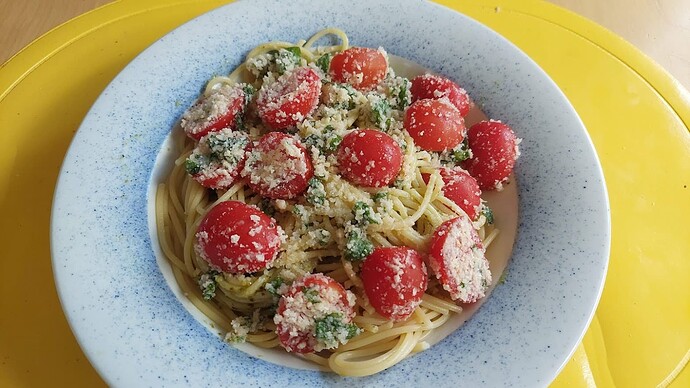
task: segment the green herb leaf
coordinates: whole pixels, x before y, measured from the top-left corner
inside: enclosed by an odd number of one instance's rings
[[[201,275],[198,281],[198,284],[202,293],[202,295],[205,300],[209,300],[215,297],[217,286],[216,276],[220,274],[218,271],[212,270],[208,272]]]
[[[382,190],[373,195],[372,199],[375,201],[379,201],[384,199],[388,197],[388,192]]]
[[[304,294],[306,299],[311,303],[316,304],[320,303],[321,301],[319,297],[319,293],[317,289],[310,287],[302,287],[302,290],[301,290]]]
[[[278,277],[268,282],[264,287],[268,292],[274,296],[279,297],[280,295],[278,291],[283,284],[285,283],[283,279],[280,277]]]
[[[398,104],[397,105],[397,109],[402,110],[404,110],[409,103],[410,100],[408,94],[408,86],[409,82],[407,79],[403,78],[403,82],[396,96]]]
[[[355,220],[355,224],[361,226],[365,226],[371,223],[379,224],[379,221],[375,214],[372,208],[365,202],[361,201],[357,201],[354,205],[352,210]]]
[[[347,259],[356,261],[364,259],[373,252],[374,248],[373,244],[367,237],[365,232],[358,228],[347,233],[346,237],[347,241],[345,249],[345,256]]]
[[[301,51],[299,47],[289,47],[287,48],[281,49],[274,55],[274,59],[276,64],[276,68],[279,74],[285,73],[288,69],[299,65],[301,58]]]
[[[465,138],[461,144],[457,148],[453,149],[450,155],[453,162],[457,163],[461,162],[470,158],[472,154],[470,150],[467,137]]]
[[[484,204],[481,211],[483,212],[481,213],[485,216],[487,224],[493,224],[494,222],[494,216],[492,210],[485,204]]]
[[[372,104],[371,109],[371,121],[379,128],[386,131],[390,124],[389,118],[391,113],[391,108],[388,102],[384,99],[380,99]]]
[[[350,323],[344,323],[342,314],[338,313],[331,313],[315,321],[315,337],[316,339],[324,342],[329,348],[337,346],[339,343],[343,343],[359,334],[362,330],[354,324]]]
[[[310,203],[316,206],[325,204],[326,200],[326,196],[325,187],[323,183],[320,179],[316,177],[312,177],[309,181],[307,190],[305,198]]]
[[[328,73],[332,56],[332,54],[328,53],[326,53],[320,57],[316,60],[316,64],[324,73]]]
[[[198,174],[201,170],[202,168],[200,164],[193,160],[192,161],[191,155],[189,158],[185,160],[185,169],[190,175],[194,175]]]

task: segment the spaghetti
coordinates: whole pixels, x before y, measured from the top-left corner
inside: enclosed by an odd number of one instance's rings
[[[368,254],[376,247],[407,247],[417,252],[428,253],[440,225],[459,218],[469,220],[468,213],[443,190],[450,185],[440,171],[442,166],[451,167],[459,162],[452,159],[454,152],[467,151],[466,144],[447,151],[437,152],[421,149],[404,126],[404,115],[411,102],[410,82],[389,68],[376,87],[363,91],[333,80],[327,62],[350,47],[346,33],[330,27],[299,43],[273,42],[263,44],[250,51],[244,64],[227,76],[218,76],[209,81],[198,103],[184,115],[182,125],[210,123],[218,106],[199,107],[210,101],[226,101],[225,110],[235,110],[232,121],[201,136],[176,128],[173,133],[180,154],[165,182],[159,185],[156,197],[156,224],[161,249],[171,265],[175,279],[188,299],[226,334],[225,339],[230,342],[248,342],[263,348],[281,347],[275,316],[279,301],[290,285],[313,273],[325,274],[353,294],[351,333],[333,346],[297,355],[341,375],[367,376],[389,368],[409,355],[425,350],[430,346],[424,339],[462,309],[449,295],[447,285],[438,266],[411,314],[401,320],[392,320],[381,315],[367,296],[360,272]],[[268,198],[260,194],[260,186],[249,184],[263,172],[255,159],[227,156],[256,152],[257,142],[276,128],[267,124],[266,111],[256,105],[262,90],[281,82],[282,76],[295,73],[305,67],[319,75],[321,86],[316,107],[285,130],[295,132],[290,138],[303,144],[313,169],[313,175],[304,191],[290,198]],[[276,225],[282,240],[274,261],[259,270],[227,272],[210,263],[199,243],[200,226],[211,209],[226,201],[237,201],[260,208]],[[338,155],[339,143],[356,128],[375,128],[391,137],[400,151],[401,166],[390,183],[363,187],[344,177]],[[497,235],[487,207],[481,203],[472,221],[472,230],[484,243],[473,246],[486,248]],[[233,92],[221,93],[222,88],[239,88],[245,91],[243,106],[232,108]],[[341,44],[322,47],[316,43],[327,36],[336,37]],[[220,174],[230,183],[225,187],[212,187]],[[480,286],[485,289],[492,280],[489,273]],[[225,147],[221,153],[214,151],[217,143]],[[254,151],[245,148],[247,142],[254,144]],[[295,165],[289,169],[296,171],[304,166]],[[251,93],[260,90],[258,98]]]

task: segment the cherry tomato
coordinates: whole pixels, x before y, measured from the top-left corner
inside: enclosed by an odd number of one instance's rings
[[[331,348],[333,344],[327,344],[317,337],[317,321],[331,314],[339,314],[340,322],[345,325],[350,323],[355,314],[354,310],[355,298],[353,294],[345,290],[341,284],[326,275],[318,273],[308,275],[294,282],[286,292],[280,298],[274,321],[277,333],[282,346],[289,352],[304,354]]]
[[[402,167],[402,152],[400,147],[394,139],[381,131],[369,129],[353,130],[345,136],[339,146],[337,156],[341,174],[349,181],[357,185],[368,187],[382,187],[388,185],[398,174]]]
[[[475,179],[466,171],[459,167],[453,168],[441,168],[440,173],[444,183],[442,191],[445,197],[449,199],[458,205],[469,216],[471,220],[475,220],[478,216],[481,203],[481,191]]]
[[[386,57],[382,51],[370,48],[358,47],[352,47],[344,51],[335,55],[331,61],[329,71],[332,78],[335,82],[351,84],[356,89],[364,91],[372,89],[380,83],[386,76],[388,69],[388,63]]]
[[[263,123],[274,129],[286,129],[292,127],[301,122],[315,109],[318,103],[322,85],[319,75],[312,69],[308,67],[301,67],[281,75],[274,83],[266,84],[259,90],[257,98],[257,107],[258,113]]]
[[[398,321],[408,318],[420,304],[428,283],[426,266],[420,253],[413,249],[406,247],[377,247],[365,260],[362,265],[360,274],[364,287],[365,292],[371,304],[378,313],[386,318]]]
[[[243,89],[244,84],[240,84],[232,86],[224,84],[220,87],[211,91],[210,95],[204,95],[191,107],[183,114],[180,124],[187,135],[191,138],[198,141],[204,136],[212,132],[218,131],[224,128],[235,129],[238,117],[243,114],[246,107],[245,100],[246,94]]]
[[[252,190],[265,197],[276,199],[291,199],[296,197],[307,189],[309,180],[313,177],[314,171],[312,162],[303,145],[295,138],[287,134],[279,132],[271,132],[262,137],[247,158],[242,174],[248,179],[248,183]]]
[[[223,272],[235,274],[258,272],[270,266],[276,257],[281,244],[280,230],[275,221],[257,208],[238,201],[226,201],[218,204],[205,215],[197,230],[195,251],[213,267]]]
[[[485,257],[485,252],[480,238],[468,217],[462,216],[443,222],[434,232],[428,258],[429,265],[442,286],[450,295],[453,300],[465,303],[472,303],[485,296],[486,291],[491,283],[491,274],[488,261]]]
[[[447,99],[423,99],[415,102],[407,109],[404,120],[404,127],[420,148],[429,151],[442,151],[454,148],[463,141],[466,131],[464,120],[456,108],[449,103]]]
[[[412,102],[422,99],[438,99],[447,97],[451,104],[456,107],[463,117],[469,113],[471,105],[469,97],[466,91],[450,80],[440,76],[429,74],[425,74],[416,77],[412,80],[411,85]]]
[[[244,166],[248,150],[251,150],[251,142],[247,134],[240,132],[234,132],[228,128],[216,132],[212,132],[203,137],[185,162],[185,169],[198,183],[207,188],[220,189],[228,188],[234,184]]]
[[[491,190],[500,188],[502,183],[506,181],[512,172],[519,153],[518,144],[519,142],[511,128],[507,125],[497,121],[490,120],[480,122],[472,126],[468,132],[468,143],[474,157],[463,162],[463,166],[477,181],[481,190]]]

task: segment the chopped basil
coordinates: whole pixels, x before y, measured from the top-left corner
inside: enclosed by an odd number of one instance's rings
[[[453,162],[458,163],[468,159],[472,156],[469,146],[467,138],[465,138],[461,144],[452,150],[451,149],[450,157]]]
[[[279,297],[280,295],[279,290],[284,283],[285,283],[283,279],[280,277],[278,277],[268,282],[264,287],[266,291],[267,291],[274,296]]]
[[[319,244],[323,246],[327,245],[331,240],[331,234],[328,230],[324,229],[316,229],[314,232],[316,236],[316,238]]]
[[[219,275],[219,272],[212,270],[208,272],[201,275],[198,282],[202,295],[205,300],[209,300],[215,297],[217,286],[217,282],[215,278]]]
[[[326,196],[325,187],[323,183],[320,179],[316,177],[312,177],[309,181],[307,191],[305,196],[307,201],[313,205],[317,206],[325,204],[326,200]]]
[[[400,89],[396,95],[397,99],[397,104],[396,108],[400,110],[404,110],[409,103],[410,100],[408,90],[409,81],[403,77],[403,82]]]
[[[485,217],[488,224],[493,224],[494,222],[494,216],[492,210],[485,204],[484,204],[481,211],[482,213]]]
[[[322,341],[329,348],[337,346],[338,344],[354,337],[360,333],[361,329],[354,324],[344,322],[342,314],[338,313],[331,313],[315,321],[315,335],[316,339]]]
[[[192,160],[192,156],[185,160],[185,169],[190,175],[194,175],[198,174],[201,170],[201,165],[194,160]]]
[[[345,249],[345,257],[350,260],[362,260],[372,253],[374,249],[372,242],[367,238],[366,233],[362,230],[357,228],[346,234],[347,241]]]
[[[301,49],[298,47],[290,47],[286,48],[283,48],[279,50],[273,55],[278,73],[282,74],[300,64],[301,58]]]
[[[371,121],[379,128],[383,130],[387,130],[390,124],[390,120],[391,108],[388,102],[384,99],[380,99],[371,105]]]
[[[376,215],[371,207],[365,202],[361,201],[357,201],[354,205],[352,210],[354,217],[356,225],[361,226],[366,226],[371,223],[375,223],[376,224],[380,223],[379,219]]]
[[[319,293],[317,289],[310,287],[303,287],[301,291],[304,293],[305,297],[309,302],[313,304],[317,304],[321,302],[320,298],[319,297]]]
[[[245,149],[249,142],[249,138],[245,136],[228,136],[216,134],[209,134],[206,141],[211,151],[210,154],[211,159],[219,160],[222,159],[234,164],[239,163],[240,159],[240,156],[238,152]]]
[[[372,197],[374,201],[379,201],[388,197],[388,192],[382,190],[373,195],[373,197]]]
[[[246,84],[243,88],[243,90],[245,94],[245,101],[244,99],[245,108],[250,102],[251,101],[256,90],[255,89],[251,84]]]
[[[330,53],[326,53],[320,57],[316,60],[316,64],[324,73],[328,73],[332,56]]]

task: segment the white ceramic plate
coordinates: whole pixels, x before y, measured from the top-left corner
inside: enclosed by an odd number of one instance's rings
[[[469,18],[435,4],[414,1],[392,2],[373,0],[349,1],[347,7],[301,0],[283,4],[274,0],[236,2],[200,17],[173,31],[136,58],[109,86],[91,109],[74,139],[64,162],[55,195],[52,224],[53,267],[63,308],[82,348],[104,379],[112,385],[133,386],[189,385],[330,386],[454,386],[547,385],[555,376],[582,337],[598,302],[607,268],[610,234],[608,203],[601,169],[586,131],[570,104],[550,79],[529,58],[497,34]],[[523,139],[517,170],[520,213],[518,235],[506,283],[496,288],[485,304],[469,322],[430,349],[372,377],[344,378],[332,374],[294,369],[253,358],[223,342],[192,318],[168,285],[157,264],[149,221],[151,180],[156,178],[153,165],[171,128],[211,75],[227,73],[240,64],[247,50],[269,40],[298,41],[329,25],[345,29],[354,45],[386,48],[390,53],[407,58],[459,82],[489,116],[504,119]]]

